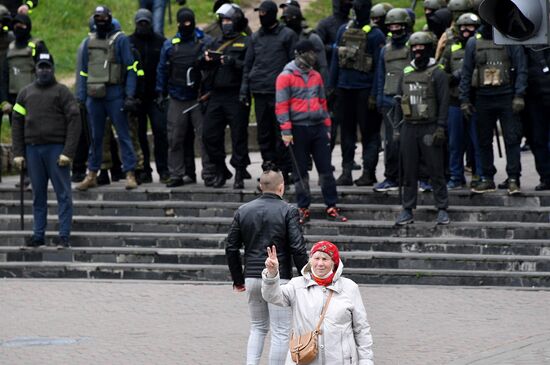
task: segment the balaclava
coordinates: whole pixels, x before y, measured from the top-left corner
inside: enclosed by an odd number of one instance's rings
[[[15,16],[13,21],[15,40],[16,38],[16,43],[21,44],[26,44],[31,37],[32,24],[30,19],[27,15],[19,14]],[[21,28],[16,26],[17,23],[20,23],[26,25],[26,29]]]
[[[182,38],[187,39],[191,38],[194,34],[196,25],[194,12],[188,8],[180,8],[177,13],[178,29],[179,34]],[[186,21],[190,21],[190,25],[185,25]]]
[[[55,83],[55,71],[53,59],[50,54],[40,54],[37,62],[35,67],[36,77],[36,83],[41,87],[46,87],[51,85]]]
[[[282,18],[287,26],[292,29],[295,33],[300,34],[302,30],[302,25],[303,17],[300,8],[295,6],[289,5],[284,8],[284,9]]]
[[[419,50],[413,51],[414,61],[414,63],[417,69],[422,70],[426,68],[434,54],[434,48],[433,44],[425,44],[423,50]]]
[[[450,11],[446,8],[441,8],[432,13],[430,17],[427,20],[428,29],[434,33],[439,40],[441,36],[450,25],[452,20],[452,15]]]
[[[138,37],[147,38],[153,35],[152,22],[152,13],[147,9],[139,9],[135,16],[135,23],[136,27],[135,29],[135,33]]]
[[[277,21],[277,17],[278,7],[273,1],[267,0],[261,3],[259,7],[254,10],[258,10],[263,11],[267,14],[260,16],[260,22],[263,29],[266,30],[270,29]]]
[[[355,19],[357,24],[361,27],[369,23],[370,19],[371,4],[372,6],[371,0],[353,0],[353,8],[355,12],[356,17]]]
[[[112,16],[111,12],[107,7],[103,6],[97,6],[94,12],[94,21],[96,29],[97,34],[99,38],[106,38],[107,34],[111,32],[113,28],[112,21]]]

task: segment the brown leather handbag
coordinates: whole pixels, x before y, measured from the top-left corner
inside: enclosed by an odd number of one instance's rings
[[[297,336],[293,333],[292,333],[289,344],[292,361],[299,365],[305,365],[311,363],[317,357],[318,351],[318,336],[321,332],[321,326],[325,316],[328,306],[333,294],[333,291],[331,291],[323,308],[319,321],[315,330],[314,331],[310,331],[303,335]]]

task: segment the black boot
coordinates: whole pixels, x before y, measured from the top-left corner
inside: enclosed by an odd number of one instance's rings
[[[352,186],[353,184],[352,173],[351,169],[347,168],[344,168],[342,174],[337,178],[336,183],[337,186]]]
[[[226,173],[227,167],[225,166],[221,166],[216,169],[216,176],[213,182],[212,187],[217,188],[223,188],[226,182],[226,178],[227,174]]]
[[[234,183],[233,185],[233,189],[244,189],[244,169],[237,169],[235,175]]]
[[[104,169],[103,168],[100,172],[100,173],[97,178],[97,184],[100,185],[106,185],[110,184],[110,182],[108,170]]]
[[[359,179],[355,180],[354,183],[358,186],[369,186],[374,185],[377,181],[376,182],[376,177],[371,173],[365,170],[363,170],[363,172]]]

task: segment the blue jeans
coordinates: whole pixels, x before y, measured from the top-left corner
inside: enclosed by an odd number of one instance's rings
[[[86,104],[90,119],[90,126],[92,134],[92,143],[90,150],[88,164],[88,170],[96,172],[100,169],[102,161],[103,142],[105,126],[107,116],[110,118],[117,132],[123,165],[122,170],[126,172],[135,170],[136,162],[136,157],[129,133],[129,126],[126,112],[122,111],[124,103],[122,99],[107,100],[88,97]]]
[[[36,238],[44,238],[47,222],[47,196],[48,180],[51,180],[57,198],[58,206],[59,228],[59,236],[64,237],[70,237],[73,211],[72,204],[70,173],[70,166],[58,167],[57,161],[64,148],[63,144],[45,144],[41,145],[26,145],[26,156],[28,168],[28,172],[32,187],[33,201],[33,233]]]
[[[166,0],[140,0],[140,8],[145,8],[149,10],[153,13],[153,31],[161,35],[164,35],[164,21],[166,5],[167,4]]]
[[[290,307],[282,307],[268,303],[263,298],[261,292],[262,278],[245,278],[245,283],[251,324],[250,333],[247,346],[247,365],[255,365],[259,364],[263,349],[265,338],[271,328],[271,344],[269,358],[269,365],[284,365],[288,351],[288,344],[290,337],[292,314]],[[280,280],[281,285],[287,283],[289,280]]]
[[[476,128],[477,122],[477,114],[474,114],[469,121],[464,120],[460,107],[456,106],[449,106],[448,119],[449,154],[449,167],[451,179],[458,181],[465,182],[464,171],[464,155],[467,144],[466,138],[470,139],[474,149],[475,163],[475,174],[481,176],[481,162],[479,145]]]

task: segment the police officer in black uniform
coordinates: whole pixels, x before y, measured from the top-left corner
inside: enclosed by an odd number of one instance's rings
[[[483,21],[478,34],[468,40],[465,51],[464,60],[459,88],[459,97],[461,101],[461,109],[465,117],[469,118],[476,110],[478,114],[477,129],[480,148],[480,155],[483,179],[470,190],[475,193],[483,193],[496,190],[493,179],[497,169],[494,167],[493,140],[497,119],[500,120],[506,149],[506,171],[508,176],[507,183],[508,193],[512,195],[520,193],[520,176],[521,172],[520,151],[520,144],[522,136],[522,126],[518,115],[524,108],[525,104],[524,100],[527,84],[527,67],[525,54],[521,46],[498,46],[493,41],[492,26]],[[472,86],[475,91],[475,102],[473,98]]]
[[[218,24],[223,35],[215,39],[213,43],[205,53],[201,63],[207,72],[205,84],[210,93],[203,129],[203,141],[207,152],[212,162],[216,167],[216,177],[213,183],[213,187],[220,188],[224,186],[226,179],[225,150],[224,145],[225,129],[228,124],[231,130],[232,152],[231,164],[236,170],[233,188],[238,189],[244,188],[244,179],[251,176],[246,172],[246,168],[250,163],[248,148],[248,123],[249,107],[239,102],[239,94],[241,85],[244,62],[249,41],[249,37],[244,32],[247,26],[248,22],[239,6],[234,4],[224,4],[217,10]]]
[[[441,66],[435,62],[433,37],[427,32],[417,32],[411,35],[409,42],[414,59],[405,69],[397,93],[401,97],[400,108],[402,113],[396,113],[396,124],[400,123],[401,115],[404,120],[400,130],[400,146],[403,171],[403,209],[396,221],[396,225],[405,225],[413,222],[413,215],[412,210],[416,208],[418,191],[417,187],[420,159],[425,161],[432,181],[435,204],[438,211],[437,224],[448,224],[450,221],[447,213],[448,201],[446,182],[444,172],[444,158],[443,149],[446,139],[445,134],[449,101],[449,85],[447,76]]]

